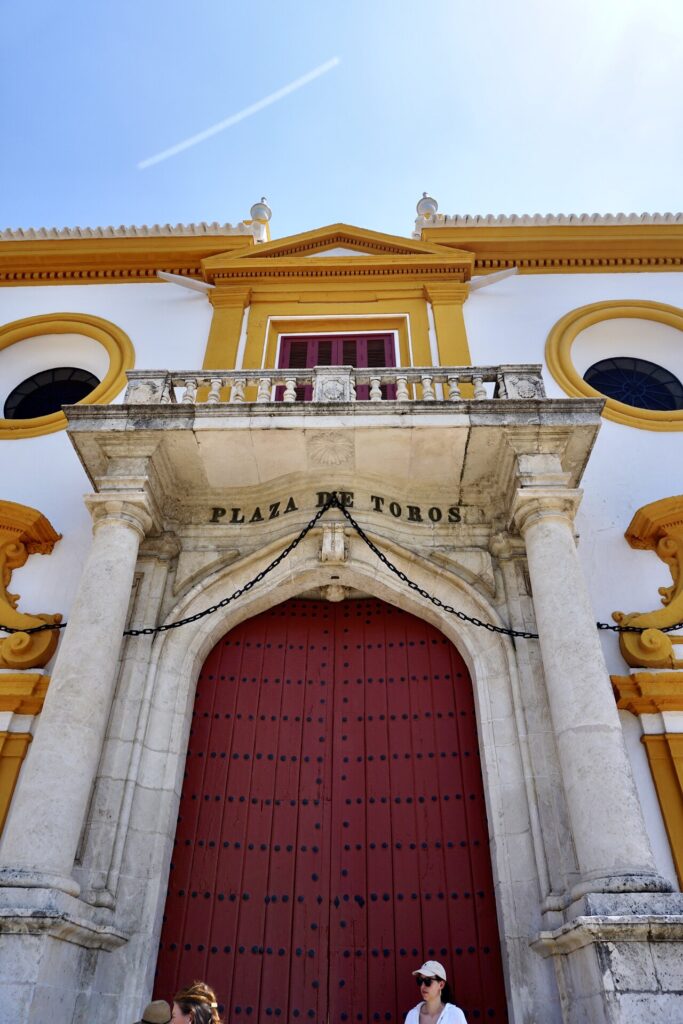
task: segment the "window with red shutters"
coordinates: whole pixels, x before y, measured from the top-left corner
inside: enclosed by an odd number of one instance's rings
[[[394,334],[390,333],[375,334],[286,336],[282,338],[278,368],[301,370],[320,366],[351,366],[360,368],[391,367],[396,366]],[[297,401],[310,401],[312,397],[312,386],[297,386]],[[369,387],[365,385],[357,388],[357,400],[369,399]],[[395,398],[395,386],[382,386],[383,398]],[[281,401],[283,389],[279,387],[277,397]]]

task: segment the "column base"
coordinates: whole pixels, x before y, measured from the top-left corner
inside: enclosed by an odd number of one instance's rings
[[[564,925],[557,929],[541,932],[531,947],[543,957],[553,957],[565,1024],[666,1024],[683,1024],[683,996],[680,965],[683,960],[683,894],[650,894],[642,893],[589,893],[573,905]]]
[[[50,888],[26,887],[22,888],[16,885],[0,887],[0,930],[5,940],[12,935],[44,935],[69,942],[87,949],[99,949],[112,950],[128,941],[128,935],[114,927],[112,914],[89,905],[58,889]],[[4,953],[0,949],[0,964]]]
[[[128,936],[113,926],[112,917],[57,889],[31,887],[21,888],[15,885],[0,889],[0,988],[4,1005],[13,1007],[12,1018],[15,1024],[40,1024],[47,1020],[72,1020],[85,995],[93,972],[93,950],[114,950],[128,941]]]
[[[0,888],[12,888],[56,890],[72,897],[78,897],[80,893],[80,886],[74,878],[67,876],[63,876],[22,868],[6,867],[0,868]]]
[[[571,889],[571,900],[577,900],[589,893],[671,893],[673,888],[671,882],[662,876],[648,871],[632,871],[632,872],[592,877],[588,876],[584,878]]]

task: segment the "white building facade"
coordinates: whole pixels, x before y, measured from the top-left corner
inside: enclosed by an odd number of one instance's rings
[[[200,973],[216,988],[227,1019],[398,1020],[410,1007],[411,971],[429,956],[445,961],[468,1019],[590,1024],[683,1020],[680,971],[683,930],[683,658],[678,657],[683,615],[683,499],[674,478],[683,427],[683,221],[680,216],[563,218],[448,218],[426,203],[409,238],[338,225],[271,241],[266,209],[242,224],[0,236],[1,463],[0,726],[0,985],[17,1021],[132,1022],[153,992],[165,998]],[[315,660],[331,632],[335,664]],[[443,642],[452,686],[431,647]],[[281,663],[268,661],[287,627]]]

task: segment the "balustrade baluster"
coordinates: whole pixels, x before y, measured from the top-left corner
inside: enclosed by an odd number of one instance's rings
[[[259,404],[269,403],[271,399],[271,377],[261,377],[259,380],[256,401]]]
[[[190,378],[185,381],[185,388],[183,396],[181,400],[181,404],[194,404],[196,399],[197,383],[196,379]]]
[[[232,383],[230,402],[238,404],[242,404],[245,400],[244,396],[245,386],[245,381],[241,378],[237,378]]]
[[[474,399],[479,400],[487,398],[487,393],[485,388],[483,385],[483,376],[480,374],[474,374],[472,378],[474,386]]]
[[[422,398],[425,401],[435,401],[435,393],[433,385],[433,377],[429,375],[422,375],[421,379],[423,391]]]
[[[283,397],[283,401],[287,403],[294,403],[296,400],[296,378],[286,378],[285,383],[286,384]]]
[[[210,378],[211,386],[209,394],[207,398],[207,404],[217,404],[220,402],[221,378]]]
[[[448,399],[451,401],[455,401],[461,399],[461,395],[459,385],[459,379],[458,375],[450,375],[447,377],[448,391]]]
[[[380,384],[381,378],[377,376],[370,376],[370,383],[371,385],[369,394],[371,402],[378,402],[382,400],[382,394]]]
[[[397,401],[409,401],[410,399],[407,382],[407,376],[399,376],[396,378],[397,386]]]

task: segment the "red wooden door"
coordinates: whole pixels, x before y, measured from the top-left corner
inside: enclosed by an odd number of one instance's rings
[[[507,1020],[471,683],[459,653],[437,630],[403,611],[374,600],[327,602],[291,600],[240,625],[217,644],[205,663],[198,682],[157,970],[156,995],[165,998],[195,978],[205,978],[218,992],[227,1022],[397,1022],[420,997],[410,973],[426,958],[443,961],[468,1019]]]

